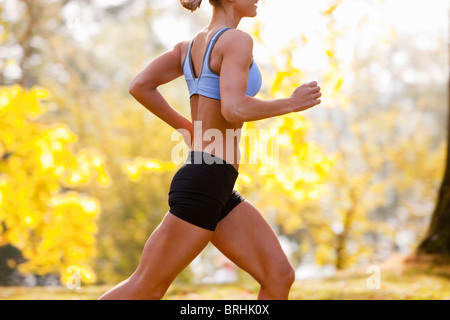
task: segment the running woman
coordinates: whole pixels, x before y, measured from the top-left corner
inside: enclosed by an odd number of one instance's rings
[[[254,97],[260,89],[262,81],[260,71],[253,58],[253,42],[251,36],[237,29],[242,17],[256,17],[258,0],[208,0],[213,8],[210,23],[190,41],[178,43],[169,51],[154,59],[130,84],[130,93],[142,105],[173,128],[181,132],[191,150],[186,162],[173,177],[169,193],[169,210],[159,226],[150,236],[143,250],[139,265],[130,277],[102,295],[99,299],[161,299],[175,278],[210,242],[235,264],[250,274],[260,285],[258,299],[288,299],[290,290],[295,278],[295,274],[275,234],[256,207],[234,190],[239,168],[239,136],[227,141],[226,129],[239,131],[245,121],[253,121],[305,110],[319,104],[321,95],[320,88],[315,81],[304,84],[296,88],[289,98],[270,100],[262,100]],[[190,95],[191,121],[173,108],[158,91],[158,87],[184,75]],[[210,153],[204,151],[211,142],[203,139],[205,130],[214,129],[223,135],[223,148],[216,148]],[[202,0],[179,0],[185,8],[194,11],[200,6]],[[193,126],[197,120],[202,126]]]

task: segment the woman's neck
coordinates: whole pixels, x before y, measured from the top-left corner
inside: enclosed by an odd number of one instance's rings
[[[214,29],[221,27],[231,27],[236,29],[242,18],[242,16],[237,15],[233,7],[229,6],[226,7],[222,6],[213,8],[213,12],[211,20],[207,28]]]

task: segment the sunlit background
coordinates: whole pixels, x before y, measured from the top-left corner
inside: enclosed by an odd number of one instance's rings
[[[273,139],[280,151],[274,174],[272,164],[242,165],[237,189],[258,207],[275,230],[296,271],[298,280],[333,276],[339,271],[379,264],[393,256],[412,254],[427,230],[444,168],[448,91],[449,2],[445,0],[331,0],[311,1],[289,0],[260,0],[257,19],[243,19],[240,27],[254,37],[254,57],[263,72],[263,86],[259,99],[286,97],[302,82],[317,80],[323,89],[322,105],[305,112],[247,124],[246,129],[277,129],[280,135]],[[129,276],[137,265],[143,245],[168,209],[167,194],[170,181],[179,166],[171,162],[172,130],[128,96],[128,87],[131,80],[151,59],[183,40],[189,40],[208,23],[212,8],[205,0],[199,11],[192,13],[182,8],[178,1],[144,0],[0,0],[0,286],[61,286],[69,290],[95,285],[111,286]],[[250,279],[211,246],[207,248],[175,282],[180,285],[206,283],[244,283]],[[160,88],[167,100],[183,114],[189,115],[187,88],[182,78]],[[243,142],[244,156],[249,156],[263,146]],[[12,292],[0,287],[0,298],[11,298]]]

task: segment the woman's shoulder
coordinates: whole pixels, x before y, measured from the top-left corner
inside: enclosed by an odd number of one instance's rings
[[[247,44],[253,44],[253,39],[250,34],[244,31],[237,29],[231,28],[224,33],[222,37],[230,42],[237,43],[237,45]]]
[[[187,50],[188,46],[189,48],[190,41],[188,40],[183,40],[185,41],[181,41],[176,44],[173,48],[175,50],[179,50],[184,51],[182,50]]]
[[[237,50],[243,52],[248,51],[246,50],[253,51],[253,38],[247,33],[241,30],[237,29],[230,29],[220,37],[221,46],[227,51],[230,50],[234,51]]]
[[[189,40],[185,40],[178,43],[172,48],[172,52],[173,51],[180,55],[181,58],[185,56],[188,50],[188,49],[190,42]]]

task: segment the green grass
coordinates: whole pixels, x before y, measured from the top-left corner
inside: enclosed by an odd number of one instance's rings
[[[450,267],[419,265],[415,265],[406,267],[400,263],[393,266],[381,266],[381,289],[368,289],[367,280],[370,274],[366,274],[365,270],[347,271],[338,274],[331,278],[296,281],[293,286],[290,298],[297,300],[342,300],[346,299],[369,300],[410,300],[421,299],[425,300],[450,299]],[[165,299],[170,300],[174,299],[181,300],[218,300],[222,299],[241,300],[249,300],[257,298],[258,285],[252,281],[245,281],[241,283],[222,285],[188,285],[174,284],[167,292]],[[38,300],[69,299],[95,299],[112,286],[83,286],[80,290],[70,290],[64,287],[0,287],[0,299]]]

